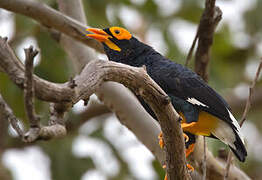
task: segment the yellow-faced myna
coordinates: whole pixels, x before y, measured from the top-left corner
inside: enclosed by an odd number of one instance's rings
[[[201,135],[218,139],[227,144],[240,161],[244,162],[247,155],[247,152],[244,143],[243,136],[240,131],[240,127],[237,121],[232,114],[229,106],[223,98],[214,90],[209,86],[195,73],[189,69],[166,58],[149,46],[141,42],[129,33],[126,29],[118,27],[110,27],[112,28],[101,29],[89,28],[88,31],[95,33],[86,35],[101,42],[104,46],[105,53],[111,61],[122,63],[137,67],[146,66],[147,72],[150,76],[169,96],[174,107],[183,119],[181,125],[184,132],[192,138],[195,138],[190,135]],[[154,116],[152,110],[140,99],[141,102],[149,113]],[[194,144],[194,139],[187,144],[186,145]],[[192,148],[186,147],[189,148],[192,152]]]

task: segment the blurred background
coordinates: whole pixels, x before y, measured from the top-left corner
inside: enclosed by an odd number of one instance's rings
[[[69,133],[64,139],[54,140],[45,142],[41,141],[33,144],[24,144],[18,138],[10,126],[4,120],[0,125],[0,180],[7,180],[11,179],[18,180],[69,180],[73,179],[90,180],[131,180],[135,179],[146,180],[163,179],[164,172],[159,164],[152,155],[135,137],[130,131],[119,123],[115,116],[110,113],[89,120],[85,123],[79,123],[85,120],[85,108],[80,100],[66,116]],[[184,64],[186,56],[192,43],[204,6],[205,0],[112,0],[83,0],[89,26],[103,28],[110,26],[122,26],[128,29],[141,40],[149,44],[164,55],[179,63]],[[209,79],[209,84],[227,99],[235,115],[239,119],[243,113],[245,101],[248,95],[248,88],[255,75],[259,60],[262,55],[262,23],[261,16],[262,0],[217,0],[217,4],[223,12],[223,17],[217,28],[212,49]],[[24,54],[23,49],[32,45],[40,50],[35,66],[35,73],[42,78],[55,82],[64,82],[74,75],[71,63],[64,51],[60,46],[50,35],[47,29],[29,18],[0,9],[0,36],[7,36],[10,44],[20,59],[24,61]],[[262,179],[262,82],[260,77],[256,87],[254,102],[248,115],[248,119],[243,126],[243,132],[246,138],[248,153],[248,157],[246,163],[238,165],[253,179]],[[22,121],[26,120],[23,102],[23,92],[11,82],[5,74],[0,72],[0,91],[4,98],[14,111],[15,115]],[[36,100],[36,109],[38,114],[42,115],[43,119],[48,119],[49,109],[48,103]],[[215,140],[208,140],[208,147],[216,156],[220,148],[226,148],[223,144]],[[57,5],[55,0],[44,0],[43,2],[56,9]],[[191,69],[193,65],[193,59],[190,64]],[[106,58],[103,54],[99,57]]]

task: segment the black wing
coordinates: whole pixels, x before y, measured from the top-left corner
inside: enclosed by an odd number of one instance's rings
[[[190,102],[195,105],[202,110],[207,112],[225,121],[234,127],[233,122],[229,114],[230,108],[224,99],[209,86],[201,79],[198,75],[187,68],[179,64],[172,63],[172,65],[170,64],[168,68],[174,69],[171,71],[165,71],[168,72],[165,79],[168,86],[167,89],[172,92],[167,92],[186,101]]]

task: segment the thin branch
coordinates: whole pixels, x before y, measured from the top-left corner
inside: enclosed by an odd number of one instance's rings
[[[233,155],[234,154],[230,151],[228,154],[227,158],[225,171],[224,180],[227,180],[229,176],[229,172],[232,161]]]
[[[206,180],[206,173],[207,173],[206,171],[207,167],[206,169],[207,164],[206,160],[207,160],[206,150],[207,152],[206,143],[206,138],[207,137],[203,136],[203,143],[204,141],[203,146],[204,151],[203,156],[203,175],[202,180]]]
[[[226,163],[223,162],[225,161],[221,161],[214,157],[212,153],[207,149],[206,153],[207,159],[206,157],[207,171],[206,178],[209,179],[216,180],[220,180],[224,178],[225,173],[225,169]],[[196,147],[193,153],[193,158],[192,165],[200,172],[202,172],[203,166],[202,168],[203,154],[204,151],[203,138],[198,138],[196,146]],[[237,180],[235,179],[242,180],[250,180],[250,178],[240,169],[233,165],[232,165],[229,171],[229,175],[228,179],[231,180]],[[194,162],[196,162],[195,166],[194,163]]]
[[[25,53],[25,58],[26,56],[25,63],[25,86],[24,90],[25,108],[28,119],[30,123],[30,127],[33,128],[39,128],[39,124],[40,120],[36,115],[34,105],[34,94],[33,75],[34,69],[33,64],[34,58],[38,53],[38,51],[33,49],[33,46],[28,47],[30,48],[24,49]]]
[[[198,35],[198,46],[196,51],[195,60],[195,72],[198,74],[206,81],[208,80],[208,71],[207,71],[209,60],[210,62],[210,52],[211,46],[213,42],[213,35],[216,27],[222,17],[222,12],[219,8],[215,6],[215,0],[206,0],[205,7],[205,9],[202,15],[199,25],[197,33]]]
[[[198,25],[197,31],[191,46],[188,54],[186,58],[185,66],[187,67],[191,58],[192,58],[193,52],[198,38],[199,28],[199,27]]]
[[[94,40],[86,37],[86,32],[87,26],[86,26],[75,20],[67,16],[66,16],[59,12],[40,2],[35,1],[23,0],[1,0],[0,3],[0,8],[3,8],[10,11],[24,15],[30,17],[35,20],[44,25],[44,26],[51,27],[70,36],[75,39],[101,52],[103,52],[103,48],[101,44]]]
[[[0,95],[0,113],[3,114],[3,115],[10,123],[15,131],[16,131],[20,138],[22,138],[24,136],[24,132],[22,128],[20,127],[21,123],[15,116],[13,113],[12,109],[10,108],[4,100],[1,94]]]
[[[246,119],[247,115],[247,114],[249,111],[251,106],[251,102],[254,89],[259,77],[262,67],[262,59],[261,57],[259,65],[257,69],[255,77],[249,89],[249,94],[248,98],[246,102],[245,109],[240,122],[240,123],[241,128]]]
[[[246,101],[246,102],[245,108],[240,122],[240,126],[241,128],[243,124],[246,120],[246,118],[251,106],[252,94],[253,96],[254,89],[259,77],[262,67],[262,57],[260,60],[259,66],[258,66],[254,80],[253,80],[251,85],[249,89],[249,95],[247,100]],[[229,172],[233,156],[232,157],[232,152],[229,152],[227,160],[227,163],[225,173],[224,180],[227,180],[229,175]]]

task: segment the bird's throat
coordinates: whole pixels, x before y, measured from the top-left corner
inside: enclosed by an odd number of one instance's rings
[[[120,48],[114,43],[110,40],[109,39],[103,42],[104,43],[109,47],[109,48],[113,50],[118,51],[120,52],[121,50],[121,48]]]

